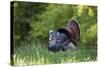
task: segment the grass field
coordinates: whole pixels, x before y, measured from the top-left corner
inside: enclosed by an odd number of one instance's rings
[[[26,46],[22,46],[14,48],[14,65],[26,65],[41,64],[54,64],[63,63],[78,62],[83,62],[92,61],[96,61],[97,55],[97,51],[94,47],[94,49],[89,48],[91,49],[81,48],[76,49],[78,50],[72,51],[63,51],[65,52],[61,51],[57,52],[52,52],[48,51],[47,46],[43,46],[43,44],[38,42],[39,43],[33,43],[35,42],[25,45],[27,44],[24,45]]]

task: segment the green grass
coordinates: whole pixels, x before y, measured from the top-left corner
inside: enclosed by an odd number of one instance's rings
[[[34,42],[30,44],[25,45],[27,44],[24,45],[26,46],[22,46],[14,48],[14,58],[13,56],[14,60],[14,65],[26,65],[41,64],[55,64],[62,63],[77,62],[83,62],[92,61],[96,61],[97,54],[97,50],[95,48],[91,49],[90,47],[90,49],[82,48],[78,48],[77,50],[73,51],[66,51],[52,52],[48,51],[47,46],[43,46],[43,44],[38,42],[39,43],[34,43]]]

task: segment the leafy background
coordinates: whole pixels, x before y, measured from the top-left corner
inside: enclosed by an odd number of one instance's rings
[[[38,59],[41,57],[41,53],[43,53],[42,57],[45,57],[45,54],[49,59],[47,63],[56,63],[57,61],[52,58],[48,57],[48,54],[50,54],[55,57],[59,56],[58,57],[58,60],[60,55],[58,52],[59,55],[55,55],[44,51],[47,50],[48,43],[48,39],[49,35],[48,34],[49,30],[53,29],[54,30],[61,28],[62,28],[66,27],[68,20],[72,18],[76,19],[79,22],[80,26],[81,35],[80,36],[80,40],[77,44],[79,45],[77,46],[80,50],[75,53],[74,53],[75,55],[79,54],[80,58],[79,62],[80,61],[82,61],[82,57],[84,56],[85,57],[85,53],[88,51],[89,51],[88,49],[90,49],[90,53],[85,59],[88,59],[90,54],[90,58],[90,59],[96,60],[97,38],[97,8],[96,6],[78,5],[65,4],[45,3],[38,3],[26,2],[22,2],[14,1],[16,2],[12,2],[13,11],[15,11],[11,14],[13,14],[13,33],[14,57],[15,58],[14,60],[15,64],[20,64],[20,60],[18,61],[16,60],[23,57],[20,57],[24,55],[25,52],[25,58],[27,58],[26,54],[27,55],[29,56],[33,54],[34,53],[34,57],[32,57],[30,58],[38,61],[33,61],[32,64],[42,64],[42,63],[43,62],[44,64],[46,63],[45,59],[41,62],[39,60],[35,59],[35,53],[36,55],[38,54],[34,52],[38,52],[40,57]],[[71,59],[72,57],[69,58],[72,62],[75,61],[77,62],[78,59],[76,57],[76,60],[74,55],[74,59],[74,60]],[[24,63],[30,64],[31,63],[29,58],[29,61],[25,62],[23,60],[23,64]],[[82,51],[83,52],[84,55],[80,57],[80,53],[82,55]],[[93,52],[94,53],[91,53],[91,49],[94,49]],[[62,57],[63,59],[64,57],[64,53]],[[92,56],[94,56],[94,59],[92,58],[91,57]],[[55,61],[49,61],[53,59]],[[61,56],[62,54],[64,52],[61,52]],[[26,53],[31,53],[29,55]],[[71,55],[73,55],[74,54],[72,52]],[[29,50],[26,52],[25,51],[25,50]],[[60,64],[60,60],[61,60],[60,58],[59,62]],[[64,62],[66,61],[68,60],[64,60]],[[70,53],[69,51],[67,54]],[[87,51],[84,51],[85,49]],[[61,63],[63,61],[62,59]],[[39,62],[40,63],[36,62],[39,61]],[[30,63],[29,63],[28,62],[30,61]],[[66,52],[65,53],[66,55]]]

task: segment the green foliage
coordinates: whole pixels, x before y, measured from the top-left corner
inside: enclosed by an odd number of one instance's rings
[[[26,40],[27,41],[31,41],[35,39],[38,39],[43,41],[44,42],[48,40],[48,33],[50,29],[54,29],[55,30],[61,28],[65,28],[67,23],[69,19],[74,18],[79,21],[80,24],[81,36],[79,45],[82,46],[91,46],[89,45],[94,46],[96,46],[96,42],[97,36],[96,37],[97,31],[96,29],[97,25],[96,27],[97,18],[96,20],[97,14],[97,8],[93,6],[84,6],[70,5],[62,4],[64,5],[60,4],[51,4],[37,3],[21,2],[16,2],[18,1],[14,2],[14,5],[12,5],[14,8],[14,22],[13,24],[14,28],[14,32],[13,30],[15,45],[19,44],[24,41]],[[90,41],[87,41],[88,40]]]
[[[45,10],[45,6],[46,6],[48,5],[44,4],[39,3],[41,4],[33,3],[35,4],[26,2],[22,3],[24,2],[17,2],[15,1],[12,5],[14,9],[14,15],[13,13],[14,18],[13,27],[14,25],[13,29],[14,28],[13,32],[14,36],[14,40],[16,44],[18,44],[24,40],[29,40],[31,37],[30,33],[32,29],[31,22],[31,21],[35,21],[37,19],[36,15],[37,17],[37,14],[41,14],[43,10],[44,11]]]

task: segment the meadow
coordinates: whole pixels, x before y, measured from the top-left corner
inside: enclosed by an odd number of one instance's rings
[[[36,43],[35,41],[35,44],[33,40],[33,43],[29,44],[24,45],[26,46],[17,47],[13,50],[15,51],[14,54],[15,52],[13,59],[14,57],[14,63],[15,67],[17,65],[32,65],[36,64],[34,65],[41,64],[59,64],[59,63],[61,64],[66,63],[70,63],[75,62],[73,63],[80,62],[89,62],[96,61],[97,59],[97,51],[96,53],[97,49],[95,48],[87,48],[89,49],[83,48],[77,48],[77,50],[73,51],[64,51],[54,52],[48,51],[47,46],[42,46],[45,45],[39,42]],[[48,45],[47,43],[46,45]]]

